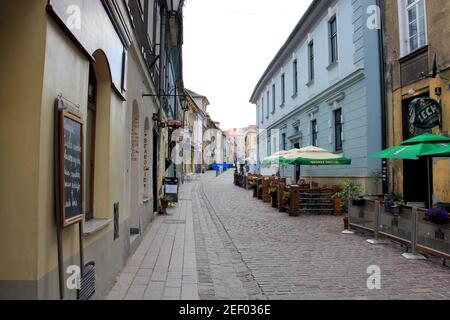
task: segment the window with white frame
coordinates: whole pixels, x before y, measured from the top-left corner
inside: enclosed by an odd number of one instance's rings
[[[400,36],[402,51],[402,56],[406,55],[418,49],[427,45],[427,33],[426,10],[426,0],[399,0],[400,28]]]
[[[287,136],[286,132],[287,128],[285,127],[283,127],[280,131],[280,148],[282,151],[286,151],[287,149]]]
[[[308,66],[309,72],[308,79],[310,82],[313,81],[315,76],[314,63],[315,58],[314,57],[314,41],[310,41],[308,45]]]
[[[334,16],[330,19],[329,24],[329,31],[330,51],[330,63],[332,64],[337,62],[338,60],[338,43],[337,24],[337,20],[336,16]]]
[[[297,95],[298,91],[298,62],[295,58],[292,64],[293,72],[293,94],[294,96]]]
[[[261,124],[265,123],[264,122],[264,98],[262,98],[261,109]]]
[[[285,83],[285,76],[284,72],[281,76],[281,99],[282,105],[284,105],[286,100]]]
[[[274,83],[272,86],[272,113],[275,113],[276,107],[276,86]]]
[[[267,99],[266,103],[267,107],[267,112],[266,116],[267,120],[269,118],[270,108],[270,93],[268,90],[266,94],[267,95]]]

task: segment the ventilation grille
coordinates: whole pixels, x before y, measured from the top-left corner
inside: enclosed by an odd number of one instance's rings
[[[86,264],[84,268],[84,272],[83,276],[81,280],[81,289],[77,291],[77,299],[83,301],[89,300],[95,293],[95,262],[90,262]]]

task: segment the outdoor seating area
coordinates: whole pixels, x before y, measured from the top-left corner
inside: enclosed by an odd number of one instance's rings
[[[444,259],[444,265],[450,257],[450,203],[433,203],[433,197],[430,180],[428,184],[428,194],[424,194],[420,199],[411,199],[405,200],[403,196],[391,193],[386,195],[365,196],[361,185],[357,182],[350,179],[344,180],[340,186],[326,187],[321,188],[313,182],[308,183],[302,178],[296,183],[290,183],[287,178],[254,174],[246,174],[242,171],[235,173],[235,184],[246,189],[252,189],[254,197],[264,202],[269,203],[280,212],[285,212],[291,216],[298,216],[302,214],[325,215],[343,215],[345,233],[350,233],[355,230],[371,233],[374,238],[367,241],[374,244],[383,244],[387,240],[396,242],[402,245],[407,249],[404,257],[410,259],[424,259],[426,254]],[[449,157],[448,145],[450,138],[429,134],[425,134],[406,141],[400,145],[371,155],[372,158],[393,159],[405,159],[416,160],[425,157],[430,163],[433,157]],[[279,152],[262,160],[262,166],[291,165],[308,165],[312,166],[331,165],[345,165],[351,163],[351,159],[342,158],[325,150],[314,147],[305,148]]]
[[[287,185],[287,178],[269,177],[256,174],[246,174],[235,173],[234,177],[235,185],[248,190],[252,190],[254,198],[269,204],[280,212],[285,212],[292,216],[298,216],[301,214],[339,214],[339,212],[335,212],[335,201],[334,194],[338,191],[337,187],[333,188],[315,188],[308,184]]]

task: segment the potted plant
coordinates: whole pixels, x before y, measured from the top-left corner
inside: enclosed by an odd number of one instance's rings
[[[168,197],[165,195],[160,198],[161,204],[161,206],[163,210],[163,214],[167,215],[167,209],[169,206],[170,201]]]
[[[340,199],[336,201],[341,204],[341,211],[339,212],[344,212],[345,214],[343,218],[344,225],[348,230],[348,199],[355,199],[360,197],[362,193],[362,186],[359,182],[352,180],[344,180],[340,186],[340,190],[332,196],[335,200],[335,202],[338,197]]]
[[[426,215],[426,220],[440,225],[447,224],[449,221],[449,214],[446,209],[442,208],[432,208],[427,210]]]
[[[384,206],[386,210],[392,213],[393,214],[399,214],[400,212],[401,207],[406,205],[404,199],[400,196],[394,194],[390,194],[390,195],[385,196]]]

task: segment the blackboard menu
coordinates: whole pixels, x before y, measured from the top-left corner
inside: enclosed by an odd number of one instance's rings
[[[67,112],[62,112],[61,145],[61,187],[61,198],[63,227],[65,227],[81,220],[83,213],[83,151],[83,125],[80,119]]]

